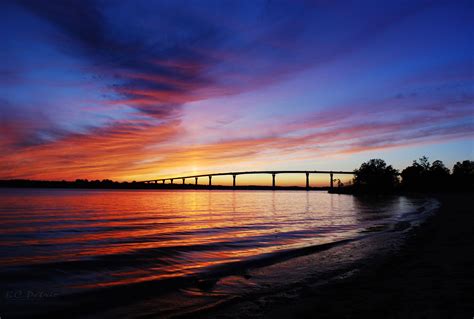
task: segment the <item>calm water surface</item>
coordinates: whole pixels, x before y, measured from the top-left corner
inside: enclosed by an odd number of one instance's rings
[[[211,271],[217,266],[239,261],[253,260],[274,254],[283,254],[302,247],[319,245],[359,236],[372,229],[384,229],[419,211],[424,202],[402,197],[384,199],[383,203],[365,202],[348,195],[328,194],[324,192],[266,191],[170,191],[120,190],[52,190],[30,189],[0,189],[0,266],[2,278],[9,288],[46,287],[61,294],[66,294],[93,289],[180,277]]]

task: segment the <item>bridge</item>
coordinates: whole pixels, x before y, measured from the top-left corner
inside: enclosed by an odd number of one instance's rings
[[[212,177],[217,176],[232,176],[233,180],[233,187],[236,188],[236,180],[237,176],[242,175],[249,175],[266,174],[272,176],[272,187],[275,188],[276,186],[276,176],[279,174],[304,174],[306,177],[306,189],[310,189],[310,174],[329,174],[330,188],[333,188],[334,176],[335,175],[343,174],[348,175],[354,175],[354,172],[350,171],[312,171],[290,170],[285,171],[245,171],[235,172],[215,173],[195,175],[163,178],[143,181],[141,182],[146,183],[156,183],[156,184],[160,183],[165,184],[168,180],[172,185],[175,180],[182,180],[183,186],[186,182],[186,179],[194,179],[194,184],[198,186],[198,178],[208,178],[208,184],[210,188],[212,185]]]

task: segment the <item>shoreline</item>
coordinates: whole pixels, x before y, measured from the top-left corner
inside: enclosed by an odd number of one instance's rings
[[[280,254],[270,258],[239,263],[239,267],[232,267],[231,272],[223,271],[210,276],[205,275],[193,285],[188,285],[181,288],[190,299],[183,299],[184,295],[174,293],[157,296],[127,305],[116,307],[110,307],[102,312],[95,312],[88,317],[92,318],[113,317],[122,313],[134,314],[130,317],[142,318],[145,313],[154,318],[236,318],[261,317],[255,313],[260,313],[262,309],[255,309],[254,300],[264,304],[272,304],[273,300],[277,303],[288,296],[295,296],[295,291],[306,292],[312,287],[318,287],[327,282],[332,282],[335,278],[347,276],[364,267],[369,259],[376,255],[378,260],[382,259],[380,254],[389,254],[400,246],[411,226],[399,225],[408,223],[414,225],[425,220],[426,216],[421,220],[417,218],[409,222],[404,221],[394,224],[385,231],[367,229],[367,233],[355,238],[343,240],[339,242],[324,244],[296,249],[289,254]],[[181,308],[167,310],[163,308],[162,300],[173,300],[174,303],[187,305]],[[305,282],[306,278],[311,278],[310,282]],[[432,210],[428,209],[427,213],[432,214]]]
[[[307,280],[301,289],[283,291],[269,296],[264,296],[258,300],[247,300],[209,310],[199,314],[200,317],[255,318],[363,318],[367,317],[384,318],[471,318],[474,314],[474,280],[472,274],[474,267],[474,200],[469,192],[464,194],[437,194],[433,196],[441,203],[441,207],[421,225],[415,227],[407,233],[407,237],[398,249],[378,253],[368,258],[366,266],[342,276],[337,276],[323,283]]]

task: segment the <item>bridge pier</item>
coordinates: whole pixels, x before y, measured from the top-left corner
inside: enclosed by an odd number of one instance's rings
[[[232,186],[235,190],[237,188],[236,181],[237,175],[250,174],[259,174],[272,175],[272,188],[276,190],[277,189],[276,180],[276,174],[300,174],[298,175],[305,174],[305,182],[306,190],[312,190],[310,178],[311,174],[328,174],[330,178],[330,182],[327,188],[333,189],[335,181],[339,181],[339,179],[334,179],[334,175],[347,174],[354,175],[354,172],[344,171],[336,171],[298,170],[289,171],[279,170],[272,170],[268,171],[235,171],[219,173],[214,173],[198,175],[181,176],[169,177],[143,181],[139,182],[145,184],[160,184],[164,185],[169,184],[174,184],[174,180],[182,180],[182,185],[186,185],[186,180],[194,178],[196,188],[199,186],[205,186],[205,183],[200,185],[198,180],[200,177],[204,178],[208,177],[209,179],[208,186],[212,189],[212,176],[232,176]],[[192,185],[191,181],[188,185]]]

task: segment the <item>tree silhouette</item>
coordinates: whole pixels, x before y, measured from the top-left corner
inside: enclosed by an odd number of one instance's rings
[[[430,170],[431,166],[430,161],[429,163],[429,158],[426,156],[422,156],[417,162],[415,159],[414,163],[421,167],[426,172]]]
[[[404,169],[401,173],[402,181],[402,185],[405,189],[412,190],[421,189],[424,187],[426,171],[424,168],[415,161],[414,161],[412,165]]]
[[[456,163],[453,168],[452,178],[454,186],[458,188],[469,190],[474,189],[474,161],[468,160],[464,160],[466,161]]]
[[[425,155],[418,160],[413,161],[412,165],[404,169],[401,174],[402,180],[402,185],[405,189],[413,191],[440,190],[449,188],[450,180],[450,171],[447,169],[442,161],[436,160],[431,164]]]
[[[372,159],[362,164],[359,169],[354,170],[355,176],[354,185],[358,191],[374,193],[385,192],[393,190],[398,183],[398,171],[391,166],[386,164],[384,160],[380,159]]]
[[[431,189],[439,190],[448,188],[450,183],[450,172],[448,168],[446,168],[443,162],[439,160],[435,160],[432,164],[429,170],[428,177],[428,184]]]

